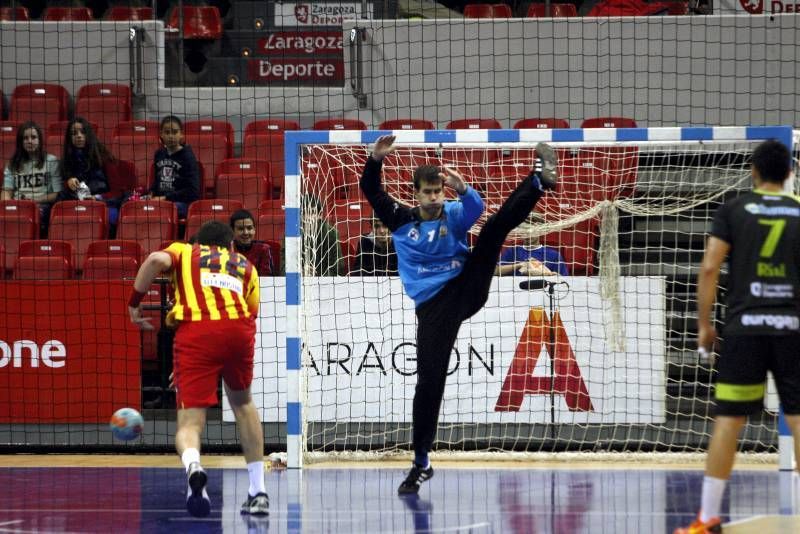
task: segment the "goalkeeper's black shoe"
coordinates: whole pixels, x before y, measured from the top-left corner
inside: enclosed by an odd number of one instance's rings
[[[557,182],[557,153],[553,147],[546,143],[538,143],[535,148],[536,153],[541,162],[541,170],[539,174],[539,178],[542,188],[546,190],[555,190]],[[535,172],[539,169],[535,169]]]
[[[421,467],[415,463],[412,463],[412,466],[405,480],[401,484],[398,489],[398,495],[415,494],[419,491],[421,483],[433,477],[434,472],[432,467],[424,468]]]

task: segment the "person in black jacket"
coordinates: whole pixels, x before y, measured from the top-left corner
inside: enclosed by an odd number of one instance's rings
[[[68,123],[64,138],[62,158],[60,164],[60,172],[64,179],[64,187],[57,197],[57,201],[70,200],[98,200],[103,201],[109,206],[109,221],[112,225],[117,223],[119,200],[111,198],[109,181],[106,169],[107,165],[116,161],[114,157],[105,145],[99,141],[93,128],[87,120],[81,117],[77,117]]]
[[[354,266],[350,274],[357,276],[394,276],[398,275],[397,256],[391,234],[386,226],[377,218],[372,218],[372,234],[361,236]]]
[[[151,198],[158,200],[166,200],[176,203],[179,217],[186,217],[189,204],[200,198],[200,179],[198,162],[190,146],[182,144],[183,139],[182,122],[178,117],[170,115],[161,120],[160,127],[160,136],[164,146],[155,153],[154,158],[155,177],[150,192]]]

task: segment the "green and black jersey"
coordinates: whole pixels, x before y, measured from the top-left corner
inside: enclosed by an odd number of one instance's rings
[[[791,195],[754,190],[729,201],[717,209],[710,234],[730,244],[727,306],[726,335],[790,334],[800,330],[800,198]]]

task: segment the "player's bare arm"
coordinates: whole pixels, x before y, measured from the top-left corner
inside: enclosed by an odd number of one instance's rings
[[[444,172],[440,174],[445,185],[455,190],[459,195],[463,195],[466,191],[467,187],[462,175],[457,170],[447,166],[443,166],[442,168]]]
[[[396,136],[392,135],[386,135],[380,137],[377,139],[373,148],[372,155],[373,159],[380,161],[387,155],[394,151],[395,148],[394,143]]]
[[[150,322],[151,318],[142,316],[140,303],[142,298],[147,292],[153,281],[160,274],[169,270],[172,266],[172,257],[164,252],[158,251],[150,254],[144,262],[137,273],[134,283],[134,293],[131,298],[128,309],[131,322],[135,324],[143,330],[153,330],[154,326]]]
[[[717,332],[710,319],[711,310],[716,298],[718,280],[721,266],[728,254],[730,246],[727,242],[712,236],[708,240],[698,275],[697,288],[698,318],[698,350],[710,352],[717,338]]]

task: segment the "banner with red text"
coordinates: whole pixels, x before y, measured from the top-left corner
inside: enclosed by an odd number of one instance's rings
[[[131,282],[58,280],[54,281],[0,281],[0,302],[4,308],[0,316],[0,423],[82,422],[87,423],[108,422],[113,412],[122,407],[140,408],[141,398],[140,353],[140,333],[128,318],[127,301]]]

